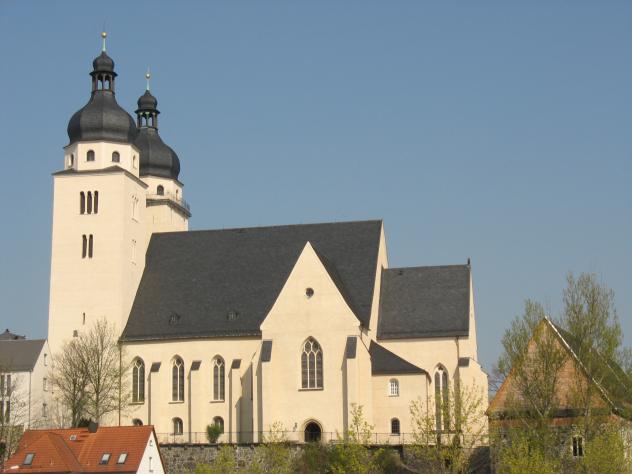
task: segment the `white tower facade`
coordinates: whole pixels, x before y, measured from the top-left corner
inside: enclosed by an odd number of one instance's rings
[[[91,98],[86,105],[73,115],[68,125],[69,144],[65,147],[63,170],[53,174],[54,182],[51,271],[48,338],[52,353],[59,351],[65,342],[87,330],[97,320],[104,319],[115,326],[119,334],[125,326],[144,269],[147,246],[153,232],[187,230],[190,213],[182,197],[182,184],[178,181],[179,161],[175,153],[161,141],[157,134],[157,122],[152,122],[153,127],[142,127],[139,113],[138,126],[130,115],[117,104],[115,97],[115,81],[114,62],[104,51],[93,62]],[[160,145],[171,152],[167,157]]]

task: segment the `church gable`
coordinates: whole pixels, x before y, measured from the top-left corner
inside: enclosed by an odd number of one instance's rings
[[[292,332],[304,333],[308,335],[316,331],[328,330],[343,326],[353,329],[357,328],[359,321],[357,316],[353,309],[352,299],[334,264],[315,248],[311,243],[307,242],[271,310],[261,325],[261,330],[266,336],[270,333],[282,332],[286,334]]]
[[[261,336],[260,325],[272,308],[308,241],[318,250],[320,265],[328,267],[345,299],[363,325],[368,325],[372,301],[380,234],[382,225],[381,221],[351,222],[153,234],[147,253],[145,269],[122,340],[139,340],[237,336]]]

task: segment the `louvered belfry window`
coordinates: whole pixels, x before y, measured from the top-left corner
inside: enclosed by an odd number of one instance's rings
[[[310,337],[304,342],[301,358],[302,384],[302,389],[323,389],[323,353],[319,344],[314,338]]]

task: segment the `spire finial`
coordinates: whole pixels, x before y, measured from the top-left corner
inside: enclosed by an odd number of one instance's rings
[[[102,52],[105,52],[106,50],[106,43],[107,33],[104,28],[104,31],[101,32],[102,42]]]
[[[150,84],[151,74],[149,66],[145,75],[146,81],[146,90],[149,91],[150,91]]]

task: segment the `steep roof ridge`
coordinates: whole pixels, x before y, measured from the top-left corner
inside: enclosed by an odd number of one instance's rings
[[[310,242],[310,244],[337,288],[343,298],[358,320],[363,324],[360,314],[357,310],[353,301],[334,263],[323,254],[315,245]]]
[[[559,328],[545,315],[545,321],[552,329],[582,369],[591,382],[597,387],[603,396],[606,401],[611,405],[611,407],[616,409],[617,407],[601,384],[595,380],[593,376],[588,371],[586,367],[577,354],[568,342],[562,335]]]
[[[53,432],[49,432],[45,434],[47,435],[51,442],[55,447],[60,455],[66,462],[70,461],[71,465],[66,467],[68,467],[74,472],[81,472],[84,470],[79,460],[73,451],[68,445],[66,440],[62,436],[61,434]]]
[[[262,230],[286,228],[293,228],[318,226],[329,225],[343,225],[369,223],[382,223],[383,219],[367,219],[365,220],[339,221],[328,221],[308,223],[292,224],[283,224],[263,226],[241,227],[230,227],[226,228],[204,229],[188,230],[185,232],[179,231],[161,232],[152,234],[152,238],[162,238],[170,235],[195,234],[220,232],[241,231]]]
[[[605,391],[613,401],[615,407],[619,408],[615,399],[632,405],[632,381],[617,363],[613,360],[607,358],[596,349],[590,348],[596,355],[607,372],[601,382],[596,381],[595,374],[590,374],[591,379]],[[571,348],[576,359],[579,360],[578,352],[572,347],[577,343],[576,339],[567,331],[551,322],[560,335],[561,335]],[[613,386],[608,382],[614,382],[617,386]],[[609,375],[613,376],[614,380],[608,377]],[[584,372],[589,373],[585,367]]]

